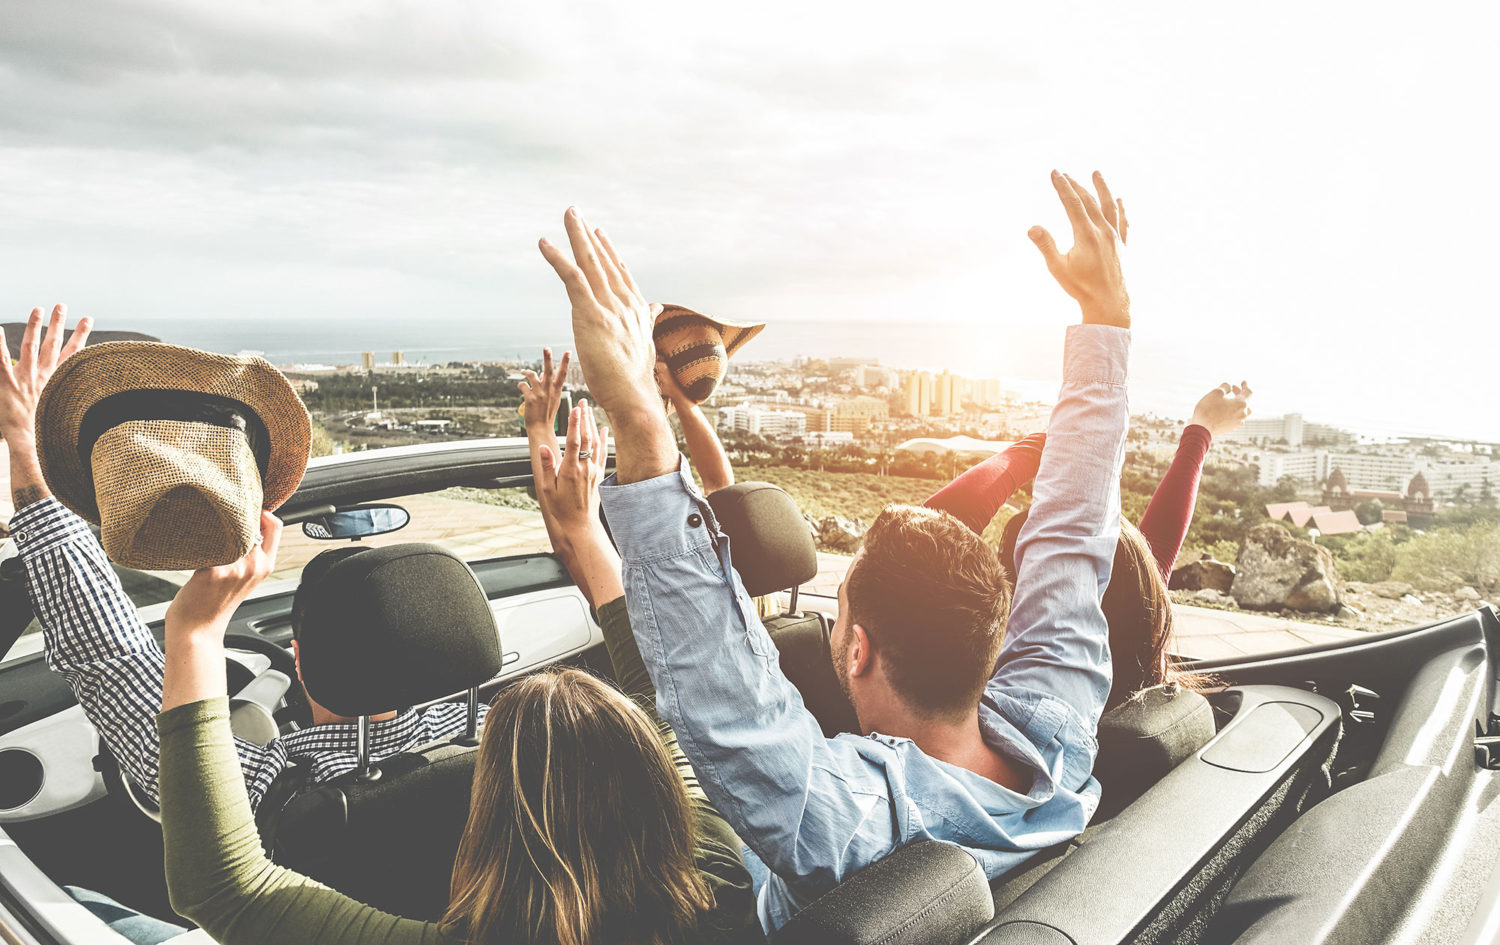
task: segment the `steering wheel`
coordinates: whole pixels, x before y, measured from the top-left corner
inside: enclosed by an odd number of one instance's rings
[[[225,635],[226,647],[251,651],[267,657],[271,662],[271,668],[286,675],[292,684],[282,697],[287,707],[275,713],[277,723],[284,725],[288,722],[295,722],[300,727],[306,727],[312,724],[311,708],[308,704],[297,674],[296,661],[289,651],[278,644],[256,634],[240,632],[232,632]]]
[[[285,701],[287,707],[274,713],[278,724],[295,721],[304,726],[311,724],[311,711],[297,677],[296,661],[288,651],[272,641],[252,633],[237,632],[225,634],[225,647],[254,652],[269,658],[272,668],[292,683],[286,688],[281,680],[268,673],[250,679],[244,684],[236,684],[250,676],[249,670],[235,660],[228,659],[226,670],[231,687],[236,690],[232,697],[259,703],[270,714],[277,699]],[[121,795],[145,816],[160,823],[160,811],[119,768],[101,741],[100,754],[108,759],[101,771],[108,793]]]

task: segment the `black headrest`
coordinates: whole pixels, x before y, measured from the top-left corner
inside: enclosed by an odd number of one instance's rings
[[[1103,713],[1097,731],[1098,750],[1094,773],[1104,787],[1101,811],[1120,809],[1205,746],[1217,732],[1212,705],[1200,693],[1174,686],[1158,686],[1141,691],[1125,702]]]
[[[813,578],[818,570],[815,546],[810,529],[792,497],[779,487],[765,482],[744,482],[720,489],[709,495],[708,501],[724,533],[731,539],[733,563],[749,596],[759,596],[774,593],[798,586]]]
[[[985,874],[973,856],[955,844],[924,839],[907,845],[860,871],[806,907],[770,938],[773,945],[912,945],[939,942],[966,942],[994,916],[994,903]]]
[[[370,549],[341,560],[301,590],[302,606],[298,640],[302,678],[310,696],[331,711],[345,716],[374,715],[447,696],[482,684],[501,672],[502,656],[498,630],[489,602],[475,575],[461,559],[436,544],[406,543]]]

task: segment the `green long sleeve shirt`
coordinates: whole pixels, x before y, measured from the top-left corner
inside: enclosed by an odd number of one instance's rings
[[[275,865],[263,853],[228,724],[228,699],[217,697],[177,707],[159,715],[161,805],[167,881],[174,909],[204,928],[220,945],[262,945],[273,941],[329,945],[460,945],[433,923],[395,916],[370,907],[293,871]],[[704,917],[700,936],[704,942],[746,942],[762,940],[750,878],[742,860],[740,841],[702,792],[670,729],[656,715],[650,682],[631,633],[623,598],[600,606],[598,615],[620,686],[653,716],[689,790],[696,820],[698,866],[715,899],[715,908]]]

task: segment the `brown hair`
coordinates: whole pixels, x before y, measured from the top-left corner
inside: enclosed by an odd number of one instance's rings
[[[711,896],[694,863],[695,833],[687,789],[649,716],[609,684],[577,669],[557,669],[531,674],[503,690],[491,704],[476,765],[469,817],[454,866],[445,930],[475,945],[505,942],[555,943],[559,945],[612,942],[658,945],[687,941],[695,932],[700,914],[711,906]]]
[[[1105,710],[1118,706],[1143,689],[1166,685],[1195,690],[1212,686],[1211,678],[1185,671],[1169,653],[1174,641],[1171,602],[1166,582],[1143,534],[1133,524],[1122,518],[1110,580],[1100,604],[1108,623],[1113,679]],[[1027,508],[1007,521],[1002,537],[1001,562],[1010,574],[1015,574],[1014,552],[1018,534],[1029,513]]]
[[[891,506],[882,511],[865,535],[862,554],[847,576],[850,620],[864,628],[893,688],[916,710],[933,718],[951,717],[973,711],[992,671],[1003,640],[1010,599],[1010,585],[992,550],[979,536],[947,512],[909,506]]]

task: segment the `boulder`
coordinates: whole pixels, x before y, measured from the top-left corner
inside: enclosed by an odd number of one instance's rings
[[[1369,590],[1380,597],[1392,600],[1399,600],[1414,593],[1413,585],[1403,582],[1390,580],[1379,582],[1369,585]]]
[[[1310,542],[1295,538],[1286,527],[1278,523],[1269,522],[1253,528],[1246,536],[1236,563],[1236,570],[1230,593],[1241,607],[1256,609],[1285,609],[1302,611],[1333,612],[1342,604],[1334,560],[1327,550]]]
[[[1171,574],[1169,588],[1175,590],[1212,590],[1228,594],[1233,584],[1236,572],[1234,566],[1208,557],[1203,557],[1174,569]]]
[[[1480,595],[1475,588],[1468,586],[1463,586],[1453,592],[1453,596],[1460,601],[1473,602],[1480,600]]]
[[[866,527],[859,519],[851,520],[836,516],[826,516],[818,522],[817,532],[819,543],[826,548],[833,551],[851,554],[858,550]]]
[[[1234,599],[1226,593],[1210,588],[1203,588],[1186,593],[1183,599],[1190,604],[1218,609],[1235,610],[1239,609]]]

